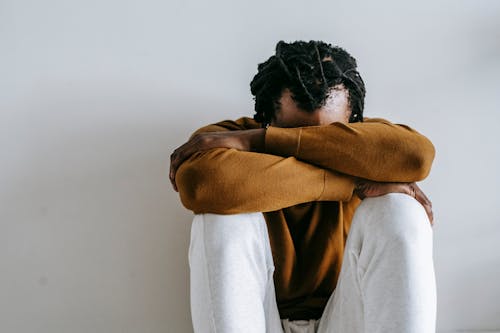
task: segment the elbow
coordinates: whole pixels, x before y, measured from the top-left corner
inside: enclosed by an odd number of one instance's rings
[[[176,182],[179,192],[181,201],[184,207],[192,211],[196,214],[208,213],[221,214],[233,214],[236,208],[231,206],[232,201],[229,197],[230,188],[226,186],[224,171],[214,163],[205,163],[201,161],[191,160],[181,165],[178,170],[176,176]]]
[[[420,181],[424,179],[429,175],[435,155],[435,148],[431,141],[422,135],[422,140],[421,140],[412,155],[408,157],[410,167],[414,172],[415,181]]]
[[[207,208],[208,200],[206,192],[206,181],[207,179],[206,174],[208,170],[203,170],[200,166],[195,163],[185,163],[179,167],[176,176],[176,184],[179,191],[180,199],[184,207],[196,213],[205,213]]]
[[[175,178],[181,201],[183,206],[197,214],[209,213],[218,214],[232,214],[239,213],[238,198],[234,195],[233,186],[238,182],[234,179],[228,176],[227,170],[221,167],[224,163],[224,157],[228,149],[218,149],[197,153],[183,163],[178,169]]]

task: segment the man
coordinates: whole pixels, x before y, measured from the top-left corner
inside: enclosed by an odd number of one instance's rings
[[[195,332],[333,332],[337,333],[378,332],[433,332],[435,328],[436,294],[432,252],[432,204],[415,183],[428,175],[434,156],[434,147],[429,140],[408,126],[393,124],[386,120],[363,118],[365,87],[354,58],[341,48],[317,41],[287,43],[280,41],[276,47],[276,54],[258,66],[258,72],[250,84],[255,100],[254,119],[244,117],[234,121],[224,121],[198,129],[188,142],[175,150],[171,157],[170,178],[184,205],[196,214],[192,225],[189,258],[191,273],[191,311]]]

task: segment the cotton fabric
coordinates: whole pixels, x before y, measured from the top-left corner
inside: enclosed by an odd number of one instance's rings
[[[435,333],[436,307],[436,289],[432,250],[432,228],[424,209],[415,199],[405,194],[392,193],[380,197],[364,199],[355,212],[347,239],[339,280],[320,318],[307,320],[292,320],[280,317],[277,304],[273,276],[275,268],[265,219],[261,213],[247,213],[230,215],[204,214],[195,215],[192,226],[189,253],[192,321],[195,333],[230,333],[234,332],[271,333],[383,333]]]

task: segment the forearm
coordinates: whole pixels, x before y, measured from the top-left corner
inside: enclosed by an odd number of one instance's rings
[[[318,201],[346,201],[351,198],[354,187],[354,178],[327,170],[299,161],[293,157],[287,158],[265,154],[240,151],[233,149],[218,148],[195,154],[180,166],[176,178],[181,200],[185,207],[197,213],[237,214],[235,213],[273,211],[305,202]]]
[[[331,170],[335,170],[342,173],[375,181],[388,182],[410,182],[422,180],[428,175],[435,153],[433,144],[424,136],[407,126],[393,124],[384,120],[372,120],[371,122],[348,124],[336,123],[326,126],[315,126],[296,128],[283,128],[269,127],[266,132],[265,139],[265,152],[281,156],[294,156],[300,160]]]

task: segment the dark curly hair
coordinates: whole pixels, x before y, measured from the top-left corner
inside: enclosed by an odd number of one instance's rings
[[[356,60],[345,50],[337,46],[333,46],[321,41],[298,41],[290,43],[279,41],[276,46],[276,54],[272,56],[266,61],[258,65],[258,72],[250,82],[251,92],[255,101],[255,112],[254,119],[265,127],[270,123],[274,116],[274,112],[279,106],[279,100],[285,87],[291,90],[293,99],[301,109],[311,112],[324,105],[332,88],[337,85],[342,84],[346,87],[349,93],[349,104],[351,108],[350,122],[359,122],[363,120],[364,97],[366,92],[364,83],[357,69]]]

